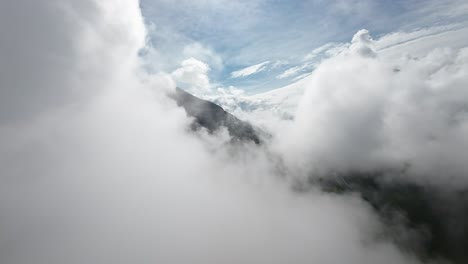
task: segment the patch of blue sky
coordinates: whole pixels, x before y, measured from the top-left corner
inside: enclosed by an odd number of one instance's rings
[[[210,65],[212,69],[209,73],[210,80],[222,87],[235,86],[248,92],[253,93],[281,87],[294,79],[294,75],[284,78],[275,78],[292,67],[299,67],[304,64],[304,58],[315,49],[327,43],[347,43],[356,31],[367,28],[373,36],[378,37],[395,31],[411,31],[415,29],[460,22],[468,19],[468,6],[465,0],[315,0],[251,0],[247,1],[223,0],[142,0],[141,5],[146,22],[153,25],[154,30],[150,31],[150,41],[159,53],[155,60],[159,60],[158,69],[170,72],[177,68],[182,60],[187,59],[187,55],[182,51],[189,45],[197,43],[219,55],[222,61],[222,67],[217,68]],[[232,78],[231,73],[265,61],[284,62],[277,67],[269,67],[264,71],[241,78]],[[305,70],[297,73],[306,74]]]

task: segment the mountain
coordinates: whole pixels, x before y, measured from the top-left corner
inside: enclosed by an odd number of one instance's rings
[[[418,184],[407,180],[406,169],[399,171],[385,170],[373,172],[362,172],[332,173],[323,177],[309,176],[305,182],[297,182],[292,186],[295,191],[300,192],[314,191],[318,188],[327,193],[332,193],[336,195],[356,195],[361,197],[379,217],[385,227],[381,236],[391,240],[404,251],[412,252],[425,262],[435,259],[454,264],[468,263],[468,255],[465,248],[468,243],[468,190],[450,191],[440,187],[427,184]],[[211,134],[222,127],[226,127],[233,140],[239,142],[249,141],[261,145],[260,135],[263,133],[248,123],[237,118],[216,104],[196,97],[178,88],[170,96],[194,119],[191,127],[194,131],[205,127]],[[252,97],[252,101],[271,111],[277,107],[288,106],[293,110],[304,90],[294,84],[286,87]],[[282,169],[284,164],[281,158],[269,152],[269,158],[275,161],[281,175],[289,172]]]
[[[195,118],[190,128],[193,130],[197,130],[201,128],[206,128],[210,134],[223,127],[226,127],[233,141],[250,141],[256,144],[261,144],[260,131],[256,129],[249,123],[241,120],[226,111],[218,105],[209,101],[201,99],[177,87],[173,93],[168,96],[176,101],[177,105],[184,108],[188,116]]]
[[[332,175],[318,180],[312,179],[310,183],[314,185],[319,185],[323,191],[342,195],[352,193],[358,195],[372,207],[386,226],[387,230],[383,235],[387,236],[403,249],[411,251],[415,253],[424,260],[435,259],[445,259],[455,264],[468,263],[468,255],[466,249],[468,242],[468,190],[450,191],[437,186],[416,184],[405,179],[405,172],[396,172],[400,174],[391,179],[386,175],[394,172],[351,172],[341,175]],[[406,227],[401,230],[401,226]]]

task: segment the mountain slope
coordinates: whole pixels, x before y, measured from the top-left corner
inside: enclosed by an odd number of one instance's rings
[[[175,92],[169,95],[173,99],[174,99],[179,106],[184,108],[188,116],[193,117],[194,121],[191,128],[195,130],[202,128],[207,129],[211,134],[222,127],[226,127],[233,140],[238,141],[251,141],[259,145],[261,142],[258,132],[247,122],[240,120],[233,115],[223,110],[223,108],[216,104],[196,97],[185,91],[179,88],[176,88]]]

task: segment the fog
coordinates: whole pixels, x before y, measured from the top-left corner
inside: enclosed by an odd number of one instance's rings
[[[323,62],[310,77],[305,91],[296,113],[296,121],[284,134],[280,142],[283,146],[282,150],[289,155],[292,163],[303,163],[305,167],[319,173],[330,171],[346,172],[351,170],[360,171],[370,171],[388,168],[406,169],[411,180],[462,189],[466,188],[468,181],[468,169],[465,156],[468,145],[467,91],[468,75],[468,48],[459,49],[439,48],[430,50],[423,57],[412,57],[403,53],[396,59],[385,51],[376,51],[375,47],[378,41],[373,40],[366,30],[361,30],[354,37],[349,48],[338,55]]]
[[[166,94],[176,88],[169,73],[148,74],[145,70],[138,52],[146,46],[146,29],[137,0],[92,0],[17,0],[0,2],[0,147],[0,262],[5,264],[46,263],[406,263],[422,263],[416,255],[396,244],[374,209],[357,194],[331,194],[314,187],[306,192],[296,192],[292,187],[297,180],[312,174],[325,175],[331,171],[370,170],[410,166],[408,175],[416,180],[426,179],[458,189],[466,186],[467,165],[463,158],[467,148],[468,122],[466,111],[467,51],[437,50],[422,58],[407,58],[396,65],[390,64],[371,48],[373,41],[366,31],[360,31],[347,51],[322,63],[314,73],[310,87],[301,100],[295,120],[279,131],[271,131],[273,139],[265,146],[246,143],[233,147],[225,130],[213,135],[203,131],[196,133],[187,130],[191,120]]]

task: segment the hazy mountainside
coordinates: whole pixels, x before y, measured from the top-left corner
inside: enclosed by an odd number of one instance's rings
[[[373,208],[387,227],[388,231],[382,235],[393,240],[405,251],[413,252],[424,260],[435,259],[449,260],[449,263],[468,263],[468,253],[466,249],[468,245],[468,190],[458,191],[446,190],[438,186],[418,184],[405,180],[405,172],[377,172],[371,173],[353,172],[339,175],[329,175],[321,179],[312,178],[306,186],[317,185],[324,191],[339,194],[356,193]]]
[[[468,245],[468,191],[450,191],[441,189],[436,186],[422,185],[405,180],[405,171],[395,172],[385,170],[381,172],[353,172],[337,175],[328,175],[317,178],[312,175],[307,182],[298,183],[294,188],[297,192],[304,192],[315,186],[326,192],[342,195],[352,193],[356,193],[373,208],[389,231],[382,235],[393,240],[404,250],[415,253],[423,260],[436,259],[443,259],[448,260],[452,263],[468,263],[468,254],[465,249]],[[178,105],[184,108],[188,115],[194,118],[192,129],[196,130],[202,127],[212,133],[223,126],[227,128],[234,141],[252,141],[260,145],[260,131],[256,130],[248,123],[240,120],[216,104],[196,97],[178,88],[171,96],[176,101]],[[285,94],[290,92],[294,86],[286,89],[272,92],[273,97],[286,99]],[[281,158],[277,158],[277,163],[281,166]]]
[[[196,97],[185,91],[179,88],[176,88],[175,93],[168,95],[175,100],[178,105],[184,108],[188,116],[193,117],[194,121],[191,128],[195,130],[202,128],[206,129],[211,133],[225,126],[233,140],[248,141],[252,141],[256,144],[260,144],[261,142],[259,135],[259,131],[257,130],[250,124],[237,118],[233,115],[225,111],[223,108],[216,104]]]

